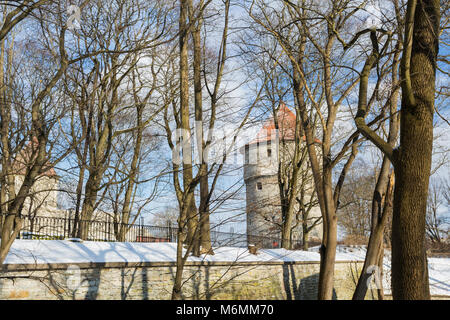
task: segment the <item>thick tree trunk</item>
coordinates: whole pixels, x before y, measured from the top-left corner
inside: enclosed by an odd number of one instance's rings
[[[80,218],[77,233],[77,237],[86,241],[88,238],[90,226],[90,222],[92,218],[97,197],[97,191],[100,183],[97,177],[91,175],[88,179],[85,189],[85,198],[83,202],[82,209],[80,213]]]
[[[384,232],[387,221],[389,207],[391,207],[392,197],[392,190],[394,183],[394,177],[392,174],[388,184],[385,188],[386,192],[383,209],[371,209],[376,212],[380,211],[373,219],[372,223],[373,223],[368,245],[364,264],[353,296],[353,300],[364,300],[368,289],[369,279],[373,276],[373,272],[381,271],[380,266],[380,260],[382,266],[383,244]],[[382,188],[381,184],[384,183],[384,174],[383,169],[386,164],[388,170],[390,162],[386,158],[383,164],[378,181],[377,187]],[[378,206],[378,201],[375,201],[376,195],[380,190],[376,189],[373,202],[373,206]],[[383,291],[382,287],[377,289]],[[380,206],[382,206],[380,198]],[[375,279],[380,281],[382,279]]]
[[[85,186],[85,196],[82,207],[77,235],[78,238],[85,240],[88,238],[89,232],[90,224],[96,205],[98,191],[100,190],[101,180],[107,168],[108,164],[107,162],[109,157],[112,142],[111,141],[112,138],[110,118],[110,113],[112,109],[108,109],[107,122],[99,133],[99,140],[91,140],[89,143],[89,151],[90,165],[88,169],[89,173],[89,176]]]
[[[324,164],[323,169],[323,190],[325,206],[325,215],[323,220],[325,233],[322,240],[322,245],[320,251],[321,258],[320,269],[319,283],[318,300],[333,300],[334,284],[334,272],[337,241],[337,216],[333,198],[332,187],[332,174],[331,169],[328,165]]]
[[[185,260],[183,254],[183,244],[191,249],[195,239],[195,233],[197,226],[195,219],[197,219],[196,211],[194,216],[195,204],[193,194],[189,187],[192,180],[192,159],[190,141],[191,137],[190,133],[189,112],[189,85],[188,62],[188,29],[187,22],[190,0],[179,0],[179,6],[180,10],[179,17],[179,49],[180,59],[179,63],[180,75],[180,118],[179,125],[183,131],[182,134],[183,142],[182,146],[183,188],[184,191],[179,194],[180,215],[178,221],[177,244],[176,272],[172,292],[172,300],[178,300],[182,299],[181,291],[182,289],[182,277]],[[174,178],[176,178],[177,173],[174,173]],[[187,231],[185,236],[185,230],[187,226]],[[188,251],[185,256],[189,255]]]
[[[400,138],[400,148],[396,154],[395,165],[396,182],[395,186],[392,233],[392,291],[394,299],[430,299],[425,239],[425,225],[427,197],[432,156],[436,58],[437,60],[440,13],[439,0],[420,0],[408,2],[405,38],[405,47],[402,65],[402,100]],[[413,20],[408,19],[408,15],[412,16],[415,11]],[[408,44],[412,45],[409,50]]]
[[[378,262],[379,277],[380,277],[379,282],[380,286],[377,289],[378,300],[385,300],[384,294],[384,290],[383,286],[382,281],[384,274],[383,268],[384,256],[384,246],[382,245],[380,249],[379,257]]]
[[[180,6],[181,6],[179,22],[180,34],[179,38],[180,54],[180,110],[181,126],[183,138],[182,150],[183,162],[183,187],[185,191],[189,189],[189,186],[193,178],[191,138],[189,100],[189,78],[188,55],[188,37],[189,31],[187,23],[189,0],[180,0]],[[189,244],[197,240],[198,216],[194,198],[188,203],[189,209],[187,213],[187,236],[185,244],[189,246]],[[198,251],[193,253],[198,255]]]
[[[209,190],[208,177],[209,176],[205,175],[200,178],[200,204],[199,208],[200,218],[200,249],[201,247],[200,254],[214,254],[211,243],[210,228],[210,212],[208,203],[209,197]],[[207,167],[205,167],[204,170],[207,171]],[[202,165],[207,166],[206,163]]]
[[[309,249],[309,230],[305,216],[303,219],[302,226],[302,250],[304,251],[308,251]]]
[[[136,138],[134,141],[133,156],[128,177],[128,181],[123,204],[122,208],[122,212],[120,217],[121,223],[117,237],[117,241],[123,242],[126,240],[126,236],[128,232],[130,227],[129,227],[132,210],[133,207],[132,198],[133,191],[135,187],[137,174],[138,172],[139,161],[141,150],[143,131],[144,129],[142,121],[142,117],[144,110],[144,105],[136,105],[136,128],[137,126]],[[135,216],[134,221],[138,218]]]
[[[282,231],[281,235],[282,239],[281,247],[285,249],[292,249],[292,228],[295,211],[295,205],[299,188],[299,182],[301,170],[303,170],[302,165],[302,132],[300,112],[299,108],[297,106],[296,111],[295,146],[292,161],[293,162],[287,164],[283,163],[286,156],[278,155],[281,162],[279,168],[288,165],[287,169],[282,171],[277,174],[287,174],[288,179],[279,179],[283,218]],[[282,144],[281,147],[283,148],[282,153],[289,154],[288,146]],[[286,181],[287,185],[281,183],[282,180]],[[290,173],[289,175],[286,171]]]
[[[22,223],[22,219],[17,216],[19,215],[15,212],[12,212],[5,217],[4,224],[2,228],[1,240],[0,245],[0,267],[5,260],[11,246],[14,240],[17,236],[21,229]]]
[[[281,237],[281,247],[288,250],[292,249],[292,227],[294,216],[294,206],[296,201],[297,189],[299,174],[300,169],[297,164],[299,160],[299,156],[298,155],[301,141],[297,140],[297,144],[295,148],[294,154],[294,158],[291,165],[291,167],[286,170],[291,170],[291,176],[288,183],[288,186],[285,186],[286,189],[280,188],[283,199],[282,200],[282,213],[283,219]]]
[[[72,237],[77,237],[79,231],[80,211],[82,203],[82,198],[84,178],[86,170],[86,166],[89,147],[89,142],[91,138],[90,134],[91,130],[90,130],[92,118],[92,112],[89,112],[89,118],[86,126],[83,126],[83,131],[86,136],[84,146],[83,154],[81,155],[81,159],[79,159],[80,169],[76,191],[76,204],[74,216],[74,226],[72,232]],[[80,114],[80,118],[83,118],[85,116],[82,114]],[[79,110],[82,112],[83,112],[83,110]],[[76,138],[74,136],[74,141]]]
[[[176,269],[174,282],[172,290],[172,300],[182,300],[182,278],[184,266],[183,251],[183,241],[182,236],[184,232],[183,227],[179,222],[178,226],[177,239],[177,252]],[[184,211],[180,212],[180,220],[185,217],[186,213],[184,209]]]
[[[335,256],[337,233],[337,216],[330,217],[329,213],[330,205],[334,207],[332,200],[333,198],[331,194],[327,206],[326,201],[324,183],[325,179],[322,172],[319,159],[316,148],[314,130],[306,109],[306,104],[303,95],[303,89],[298,72],[294,71],[294,91],[297,105],[298,105],[303,128],[305,135],[309,158],[314,182],[322,217],[323,234],[320,252],[321,258],[319,279],[318,300],[331,300],[333,295],[334,260]],[[331,183],[331,177],[329,183]]]
[[[189,2],[190,10],[190,20],[194,25],[192,34],[194,49],[194,93],[195,107],[196,135],[198,148],[199,158],[201,162],[200,171],[202,175],[200,178],[200,194],[199,217],[199,231],[197,229],[196,242],[198,238],[198,243],[194,244],[193,252],[198,255],[201,253],[208,253],[213,254],[211,243],[210,234],[209,188],[207,159],[204,159],[205,146],[203,127],[203,107],[202,84],[201,80],[202,74],[202,61],[203,57],[201,39],[201,28],[203,23],[203,19],[194,15],[194,10],[192,1]],[[199,6],[203,6],[203,1],[201,1]]]

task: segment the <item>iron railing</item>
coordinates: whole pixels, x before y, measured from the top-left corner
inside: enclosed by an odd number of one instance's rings
[[[122,240],[124,242],[177,242],[177,227],[169,224],[165,227],[140,224],[119,224],[110,219],[106,219],[102,221],[95,220],[91,221],[77,221],[88,229],[86,241],[101,241],[112,242],[119,241],[118,229],[125,228],[126,232]],[[76,237],[74,230],[76,222],[74,218],[60,217],[51,217],[35,216],[37,217],[23,216],[22,229],[18,236],[19,239],[53,240],[61,240]],[[225,246],[234,247],[246,247],[251,243],[263,248],[281,248],[281,239],[278,237],[267,237],[256,235],[223,232],[211,230],[210,234],[213,247],[221,247]],[[301,240],[291,240],[293,250],[301,248]]]

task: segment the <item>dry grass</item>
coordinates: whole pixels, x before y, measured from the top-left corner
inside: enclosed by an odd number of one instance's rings
[[[434,242],[428,241],[427,244],[427,256],[430,257],[450,257],[450,243],[446,243],[442,242],[438,243],[439,242]]]
[[[338,244],[343,245],[367,245],[368,243],[368,238],[364,236],[358,235],[347,235],[343,240],[338,242]]]

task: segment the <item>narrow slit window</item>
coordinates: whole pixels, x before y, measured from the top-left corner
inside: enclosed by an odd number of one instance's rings
[[[249,164],[249,156],[250,158],[249,149],[249,145],[247,145],[249,144],[245,145],[245,164]]]
[[[258,190],[262,190],[262,183],[261,182],[257,182],[257,188]]]

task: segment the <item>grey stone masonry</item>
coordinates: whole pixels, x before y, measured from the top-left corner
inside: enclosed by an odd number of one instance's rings
[[[0,274],[0,299],[62,299],[141,300],[170,299],[176,267],[174,262],[148,262],[146,263],[106,263],[19,265],[7,265]],[[261,263],[249,262],[245,263],[219,262],[187,262],[183,276],[187,281],[183,288],[184,299],[223,299],[227,300],[250,299],[262,300],[279,299],[316,299],[319,269],[319,262],[271,262]],[[335,273],[335,299],[350,299],[355,287],[356,276],[363,264],[359,262],[337,262]]]

